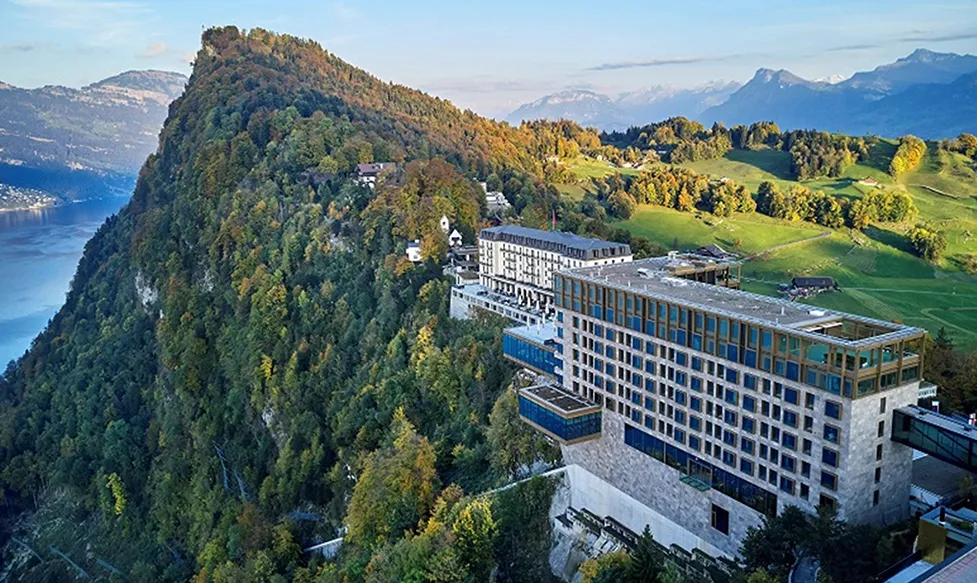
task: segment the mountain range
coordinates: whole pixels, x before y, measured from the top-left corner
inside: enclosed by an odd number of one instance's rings
[[[621,94],[613,98],[590,90],[569,89],[545,96],[531,103],[523,104],[504,119],[515,126],[525,120],[542,119],[569,119],[585,125],[594,126],[604,129],[622,129],[654,120],[677,116],[695,117],[711,107],[722,103],[742,85],[738,83],[719,81],[689,89],[660,85]]]
[[[506,119],[511,122],[536,118],[565,118],[609,130],[644,124],[679,115],[708,123],[747,124],[760,120],[772,120],[784,129],[813,128],[858,135],[867,133],[894,136],[912,133],[930,139],[953,137],[964,131],[977,132],[977,92],[973,91],[977,78],[977,56],[941,53],[919,48],[908,56],[842,80],[836,77],[811,81],[787,71],[762,68],[745,84],[715,83],[691,90],[652,91],[621,95],[615,99],[593,92],[563,92],[544,97],[515,111]]]
[[[125,72],[81,88],[46,86],[34,89],[24,89],[0,82],[0,165],[59,171],[66,170],[135,175],[149,153],[155,150],[160,129],[167,114],[169,103],[182,93],[188,77],[177,73],[150,70]]]

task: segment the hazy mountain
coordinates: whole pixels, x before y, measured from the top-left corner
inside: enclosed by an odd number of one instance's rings
[[[658,86],[621,94],[615,98],[588,90],[567,90],[542,97],[534,102],[522,105],[506,117],[506,121],[517,124],[524,120],[541,119],[569,119],[585,125],[598,127],[602,129],[625,129],[630,126],[641,125],[678,115],[694,117],[713,106],[719,104],[740,87],[739,83],[718,81],[692,89]]]
[[[944,84],[951,83],[962,75],[977,70],[977,55],[959,55],[951,53],[938,53],[924,49],[918,49],[906,57],[899,59],[896,62],[880,66],[871,71],[857,73],[841,84],[842,87],[876,93],[884,96],[897,93],[913,85],[922,84]]]
[[[730,125],[771,119],[784,129],[813,128],[856,134],[868,131],[889,136],[902,135],[911,126],[920,137],[935,138],[955,136],[959,133],[955,128],[967,125],[967,111],[973,97],[958,92],[957,80],[977,69],[977,56],[935,52],[919,49],[906,57],[868,72],[860,72],[841,82],[809,81],[784,70],[759,69],[751,80],[722,103],[705,111],[699,118],[706,123],[720,121]],[[911,90],[910,96],[905,99],[895,99],[900,95]]]
[[[675,116],[696,117],[709,108],[722,103],[733,93],[741,87],[741,83],[733,82],[717,81],[691,89],[687,89],[664,86],[658,86],[621,95],[617,101],[618,106],[628,113],[628,126],[645,124]]]
[[[158,71],[130,71],[79,89],[60,86],[47,86],[35,89],[23,89],[0,83],[0,165],[49,169],[56,171],[68,169],[104,173],[135,174],[148,154],[153,152],[170,102],[181,94],[187,78],[181,74]]]
[[[977,70],[960,77],[948,84],[921,84],[911,86],[899,93],[889,96],[866,107],[863,114],[859,115],[854,128],[863,133],[898,135],[911,134],[927,138],[952,137],[964,132],[977,134]]]
[[[525,120],[546,119],[554,120],[561,119],[569,119],[584,125],[604,128],[615,127],[627,124],[625,112],[608,96],[587,90],[574,90],[570,89],[544,96],[530,103],[522,105],[504,119],[515,126]]]

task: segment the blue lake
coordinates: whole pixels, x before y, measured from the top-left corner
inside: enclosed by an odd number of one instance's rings
[[[41,331],[63,303],[85,245],[106,218],[119,211],[129,199],[120,197],[76,203],[48,209],[0,213],[0,372],[9,361],[22,355],[36,335]]]

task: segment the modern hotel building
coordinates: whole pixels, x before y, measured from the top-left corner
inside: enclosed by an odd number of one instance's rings
[[[553,280],[563,387],[554,393],[524,390],[520,395],[520,414],[561,443],[566,463],[578,465],[690,531],[714,547],[735,556],[748,528],[791,504],[813,512],[818,505],[834,507],[842,520],[888,522],[908,516],[912,452],[910,447],[889,439],[893,409],[916,404],[922,365],[923,330],[738,291],[738,280],[727,265],[704,262],[687,270],[673,257],[568,269],[556,273]],[[568,408],[566,396],[583,401]]]

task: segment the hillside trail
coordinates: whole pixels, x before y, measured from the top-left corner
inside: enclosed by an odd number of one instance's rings
[[[744,261],[751,261],[768,254],[787,248],[811,242],[831,235],[831,231],[824,231],[811,237],[774,246],[766,249],[760,252],[744,258]]]

